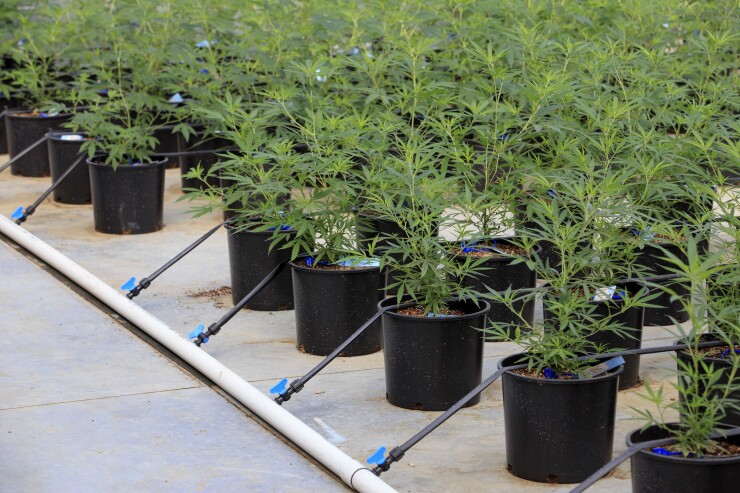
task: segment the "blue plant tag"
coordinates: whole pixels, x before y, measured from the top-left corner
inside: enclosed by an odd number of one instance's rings
[[[547,367],[542,370],[543,374],[544,375],[546,379],[557,379],[558,375],[556,371],[551,368]]]
[[[180,94],[178,93],[176,93],[168,99],[168,102],[173,103],[180,103],[184,102],[184,100]]]
[[[23,213],[24,209],[23,206],[19,206],[10,216],[10,218],[15,220],[19,219],[23,217]]]
[[[721,359],[725,360],[727,355],[728,356],[729,355],[731,350],[729,349],[724,351],[723,351],[721,355]],[[740,349],[734,349],[734,353],[736,354],[740,354]]]
[[[676,451],[677,452],[671,451],[670,451],[662,447],[656,447],[652,449],[653,453],[660,455],[669,456],[675,456],[684,455],[680,452]]]
[[[381,446],[378,450],[367,459],[367,463],[372,464],[380,465],[385,463],[385,457],[386,447]]]

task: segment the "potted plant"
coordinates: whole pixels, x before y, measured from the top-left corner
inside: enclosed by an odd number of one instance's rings
[[[9,50],[15,65],[6,75],[6,84],[18,89],[12,93],[20,109],[8,110],[5,115],[8,149],[11,159],[32,145],[38,145],[11,165],[11,172],[16,175],[27,176],[48,176],[50,171],[46,146],[37,144],[51,130],[61,130],[61,125],[72,118],[71,108],[79,106],[86,90],[84,81],[74,85],[67,82],[69,72],[76,68],[70,42],[70,13],[60,6],[48,4],[44,6],[32,16],[18,15],[19,28],[14,32],[17,42]]]
[[[75,114],[70,126],[76,132],[82,132],[90,138],[80,147],[88,156],[95,227],[97,231],[115,234],[139,234],[157,231],[163,227],[164,170],[168,160],[155,158],[158,141],[154,134],[171,112],[171,106],[161,88],[167,76],[168,45],[174,34],[163,27],[173,22],[174,13],[168,8],[159,13],[135,9],[125,14],[139,18],[134,22],[116,10],[101,12],[100,24],[111,34],[107,47],[97,48],[95,60],[84,70],[91,80],[95,80],[103,92],[89,97],[89,111]]]
[[[199,164],[186,175],[186,179],[198,181],[202,184],[185,194],[187,200],[207,199],[206,204],[193,208],[197,215],[208,213],[217,208],[222,209],[229,219],[227,226],[229,259],[233,303],[238,303],[277,266],[291,260],[291,250],[285,248],[285,240],[297,233],[285,219],[291,190],[291,171],[294,166],[293,161],[301,158],[293,150],[292,143],[273,138],[264,130],[268,120],[260,117],[258,112],[249,113],[241,106],[241,97],[232,97],[229,93],[221,104],[222,112],[209,112],[210,116],[223,129],[223,135],[236,145],[238,150],[219,153],[219,161],[208,167]],[[292,276],[289,269],[285,269],[245,306],[251,310],[286,310],[294,308]]]
[[[399,152],[386,158],[386,166],[377,168],[372,187],[364,190],[363,208],[400,226],[404,234],[391,236],[382,257],[394,272],[394,280],[388,287],[395,290],[396,296],[381,303],[389,309],[382,316],[387,399],[390,403],[404,408],[420,410],[445,410],[481,382],[483,340],[481,332],[489,306],[486,301],[477,301],[472,290],[463,286],[461,279],[481,261],[467,257],[462,260],[455,258],[456,243],[445,240],[438,235],[439,226],[455,219],[449,216],[448,205],[457,200],[455,178],[447,175],[438,161],[440,145],[412,135],[409,140],[395,142]],[[403,302],[414,302],[414,307],[397,308]],[[479,402],[477,397],[469,405]]]
[[[656,439],[673,437],[677,442],[673,445],[641,450],[632,457],[632,489],[637,492],[684,488],[699,492],[710,488],[731,488],[740,468],[740,440],[737,436],[722,439],[722,431],[730,425],[736,424],[740,409],[740,352],[738,344],[740,333],[737,300],[738,273],[736,264],[729,268],[715,263],[725,252],[706,256],[702,253],[697,241],[690,237],[686,243],[685,257],[687,261],[665,249],[666,262],[690,284],[692,296],[684,300],[686,310],[689,314],[692,328],[681,336],[678,342],[689,345],[688,349],[679,351],[677,358],[677,381],[673,384],[678,392],[678,399],[667,401],[662,387],[656,390],[647,385],[644,397],[652,405],[652,409],[636,410],[646,423],[641,429],[633,431],[627,438],[628,445]],[[701,349],[697,344],[708,338],[726,342],[725,347]],[[666,422],[665,414],[669,410],[678,411],[678,422]],[[704,287],[708,280],[710,284],[711,295]]]

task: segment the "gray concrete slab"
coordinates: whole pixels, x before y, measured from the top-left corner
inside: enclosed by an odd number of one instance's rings
[[[3,329],[4,344],[0,373],[0,492],[24,492],[255,491],[347,491],[341,482],[311,462],[208,387],[184,371],[4,243],[0,242],[0,262],[4,280],[0,285],[0,325]]]
[[[462,411],[413,449],[382,478],[400,491],[417,492],[465,491],[518,492],[568,491],[572,486],[545,485],[516,479],[506,471],[500,383],[496,383],[484,393],[480,404]],[[307,385],[305,389],[284,406],[353,457],[363,460],[381,445],[391,447],[400,444],[433,420],[440,413],[403,410],[389,405],[385,399],[382,353],[352,358],[339,358]],[[222,219],[218,214],[189,219],[187,202],[176,202],[180,195],[178,170],[168,170],[165,203],[165,229],[158,233],[133,236],[111,236],[93,232],[90,206],[67,206],[46,201],[25,227],[116,288],[131,276],[140,278],[150,273]],[[294,312],[265,312],[243,311],[203,348],[266,393],[279,379],[299,377],[322,359],[301,353],[295,349]],[[232,304],[228,294],[204,295],[200,293],[230,285],[225,233],[219,232],[160,278],[135,301],[184,335],[199,323],[209,324],[224,314]],[[0,211],[9,214],[17,205],[31,203],[49,180],[0,176]],[[624,435],[640,425],[633,408],[644,408],[640,388],[619,392],[614,452],[624,450]],[[664,386],[669,398],[675,398],[670,383],[673,361],[665,355],[643,357],[641,377],[651,383]],[[621,492],[630,490],[628,463],[591,489],[595,492]],[[518,350],[512,344],[486,343],[484,372],[492,372],[499,359]],[[653,327],[645,329],[644,346],[664,345],[675,338],[667,328]]]

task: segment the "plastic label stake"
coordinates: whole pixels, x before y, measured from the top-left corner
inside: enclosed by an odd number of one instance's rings
[[[593,378],[621,365],[625,362],[622,356],[618,356],[613,358],[582,371],[581,370],[580,377],[583,378]]]
[[[612,299],[615,293],[616,289],[616,285],[602,288],[598,289],[593,297],[593,301],[604,301]]]

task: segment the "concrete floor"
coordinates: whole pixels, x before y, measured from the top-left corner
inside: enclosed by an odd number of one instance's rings
[[[542,484],[519,480],[506,471],[501,386],[497,382],[483,393],[481,404],[463,410],[414,448],[382,478],[399,491],[416,492],[460,491],[519,492],[569,491],[573,486]],[[381,445],[391,448],[407,440],[440,413],[402,410],[386,403],[382,353],[352,358],[339,358],[284,406],[353,457],[363,462]],[[157,233],[133,236],[112,236],[94,232],[91,206],[72,206],[46,201],[23,226],[113,286],[119,286],[130,277],[145,277],[222,219],[216,214],[191,220],[187,202],[179,202],[179,170],[167,170],[164,229]],[[187,408],[188,396],[203,393],[201,406],[214,405],[221,398],[171,368],[172,376],[157,379],[150,392],[126,398],[126,412],[98,410],[105,425],[88,423],[72,410],[55,412],[40,404],[56,400],[34,398],[39,392],[12,390],[12,395],[22,403],[0,412],[7,422],[12,415],[25,434],[37,434],[48,426],[39,424],[32,414],[41,413],[65,437],[75,436],[84,427],[106,433],[124,429],[132,416],[144,415],[165,427],[155,434],[161,438],[177,427],[190,437],[191,444],[199,412]],[[264,392],[281,379],[299,377],[322,359],[296,351],[293,312],[260,312],[243,310],[204,349]],[[230,285],[225,232],[221,231],[160,277],[135,301],[184,336],[200,323],[207,325],[217,320],[231,305],[230,295],[206,293]],[[278,439],[264,432],[247,441],[237,438],[256,426],[235,410],[234,423],[221,427],[222,438],[216,428],[227,423],[220,419],[211,421],[208,456],[215,467],[209,471],[207,491],[228,491],[240,466],[218,467],[233,463],[256,469],[248,474],[255,483],[241,483],[242,490],[259,491],[275,472],[288,472],[277,458],[249,465],[264,449],[306,472],[297,473],[318,483],[303,486],[303,491],[325,491],[326,473],[297,458],[295,452],[283,446]],[[3,435],[0,444],[6,455],[12,449],[14,477],[33,487],[40,466],[48,463],[49,451]],[[19,205],[29,205],[49,185],[49,179],[13,177],[7,172],[0,175],[0,213],[8,215]],[[75,310],[65,305],[45,313],[33,310],[14,319],[39,332],[50,326],[77,342]],[[640,424],[632,407],[644,408],[640,388],[619,393],[614,453],[625,450],[624,436]],[[137,422],[138,434],[116,444],[119,470],[144,469],[139,454],[153,447],[137,440],[152,428]],[[674,398],[669,382],[674,363],[668,355],[643,356],[641,377],[650,383],[665,384],[667,394]],[[194,453],[160,445],[159,466],[170,471],[181,471],[183,483],[198,462]],[[92,379],[84,345],[75,342],[65,350],[72,381]],[[139,373],[125,375],[128,382],[146,378],[147,364],[165,364],[161,358],[119,328],[116,337],[130,340],[131,351],[141,352]],[[20,333],[13,351],[36,356],[36,371],[52,368],[58,337],[42,352],[28,346]],[[629,463],[623,465],[589,491],[621,492],[630,490]],[[486,343],[483,375],[493,372],[499,359],[518,350],[510,343]],[[665,345],[675,338],[672,328],[654,327],[645,330],[643,346]],[[1,386],[19,385],[25,389],[47,379],[37,375],[30,379],[30,372],[0,379]],[[4,274],[27,262],[19,254],[0,256]],[[33,290],[13,292],[14,300],[23,297],[25,307],[42,295]],[[81,446],[72,451],[82,464],[91,450]],[[104,478],[89,476],[89,484],[107,490]],[[110,355],[127,353],[126,344],[120,341]],[[146,490],[161,489],[161,482],[144,484]],[[7,477],[5,459],[0,464],[0,478]],[[6,330],[19,322],[10,320],[4,324]],[[106,329],[104,339],[115,336]],[[47,465],[52,474],[59,467]],[[273,491],[290,491],[287,486]],[[238,439],[239,446],[228,445]],[[105,395],[129,392],[120,390]]]

